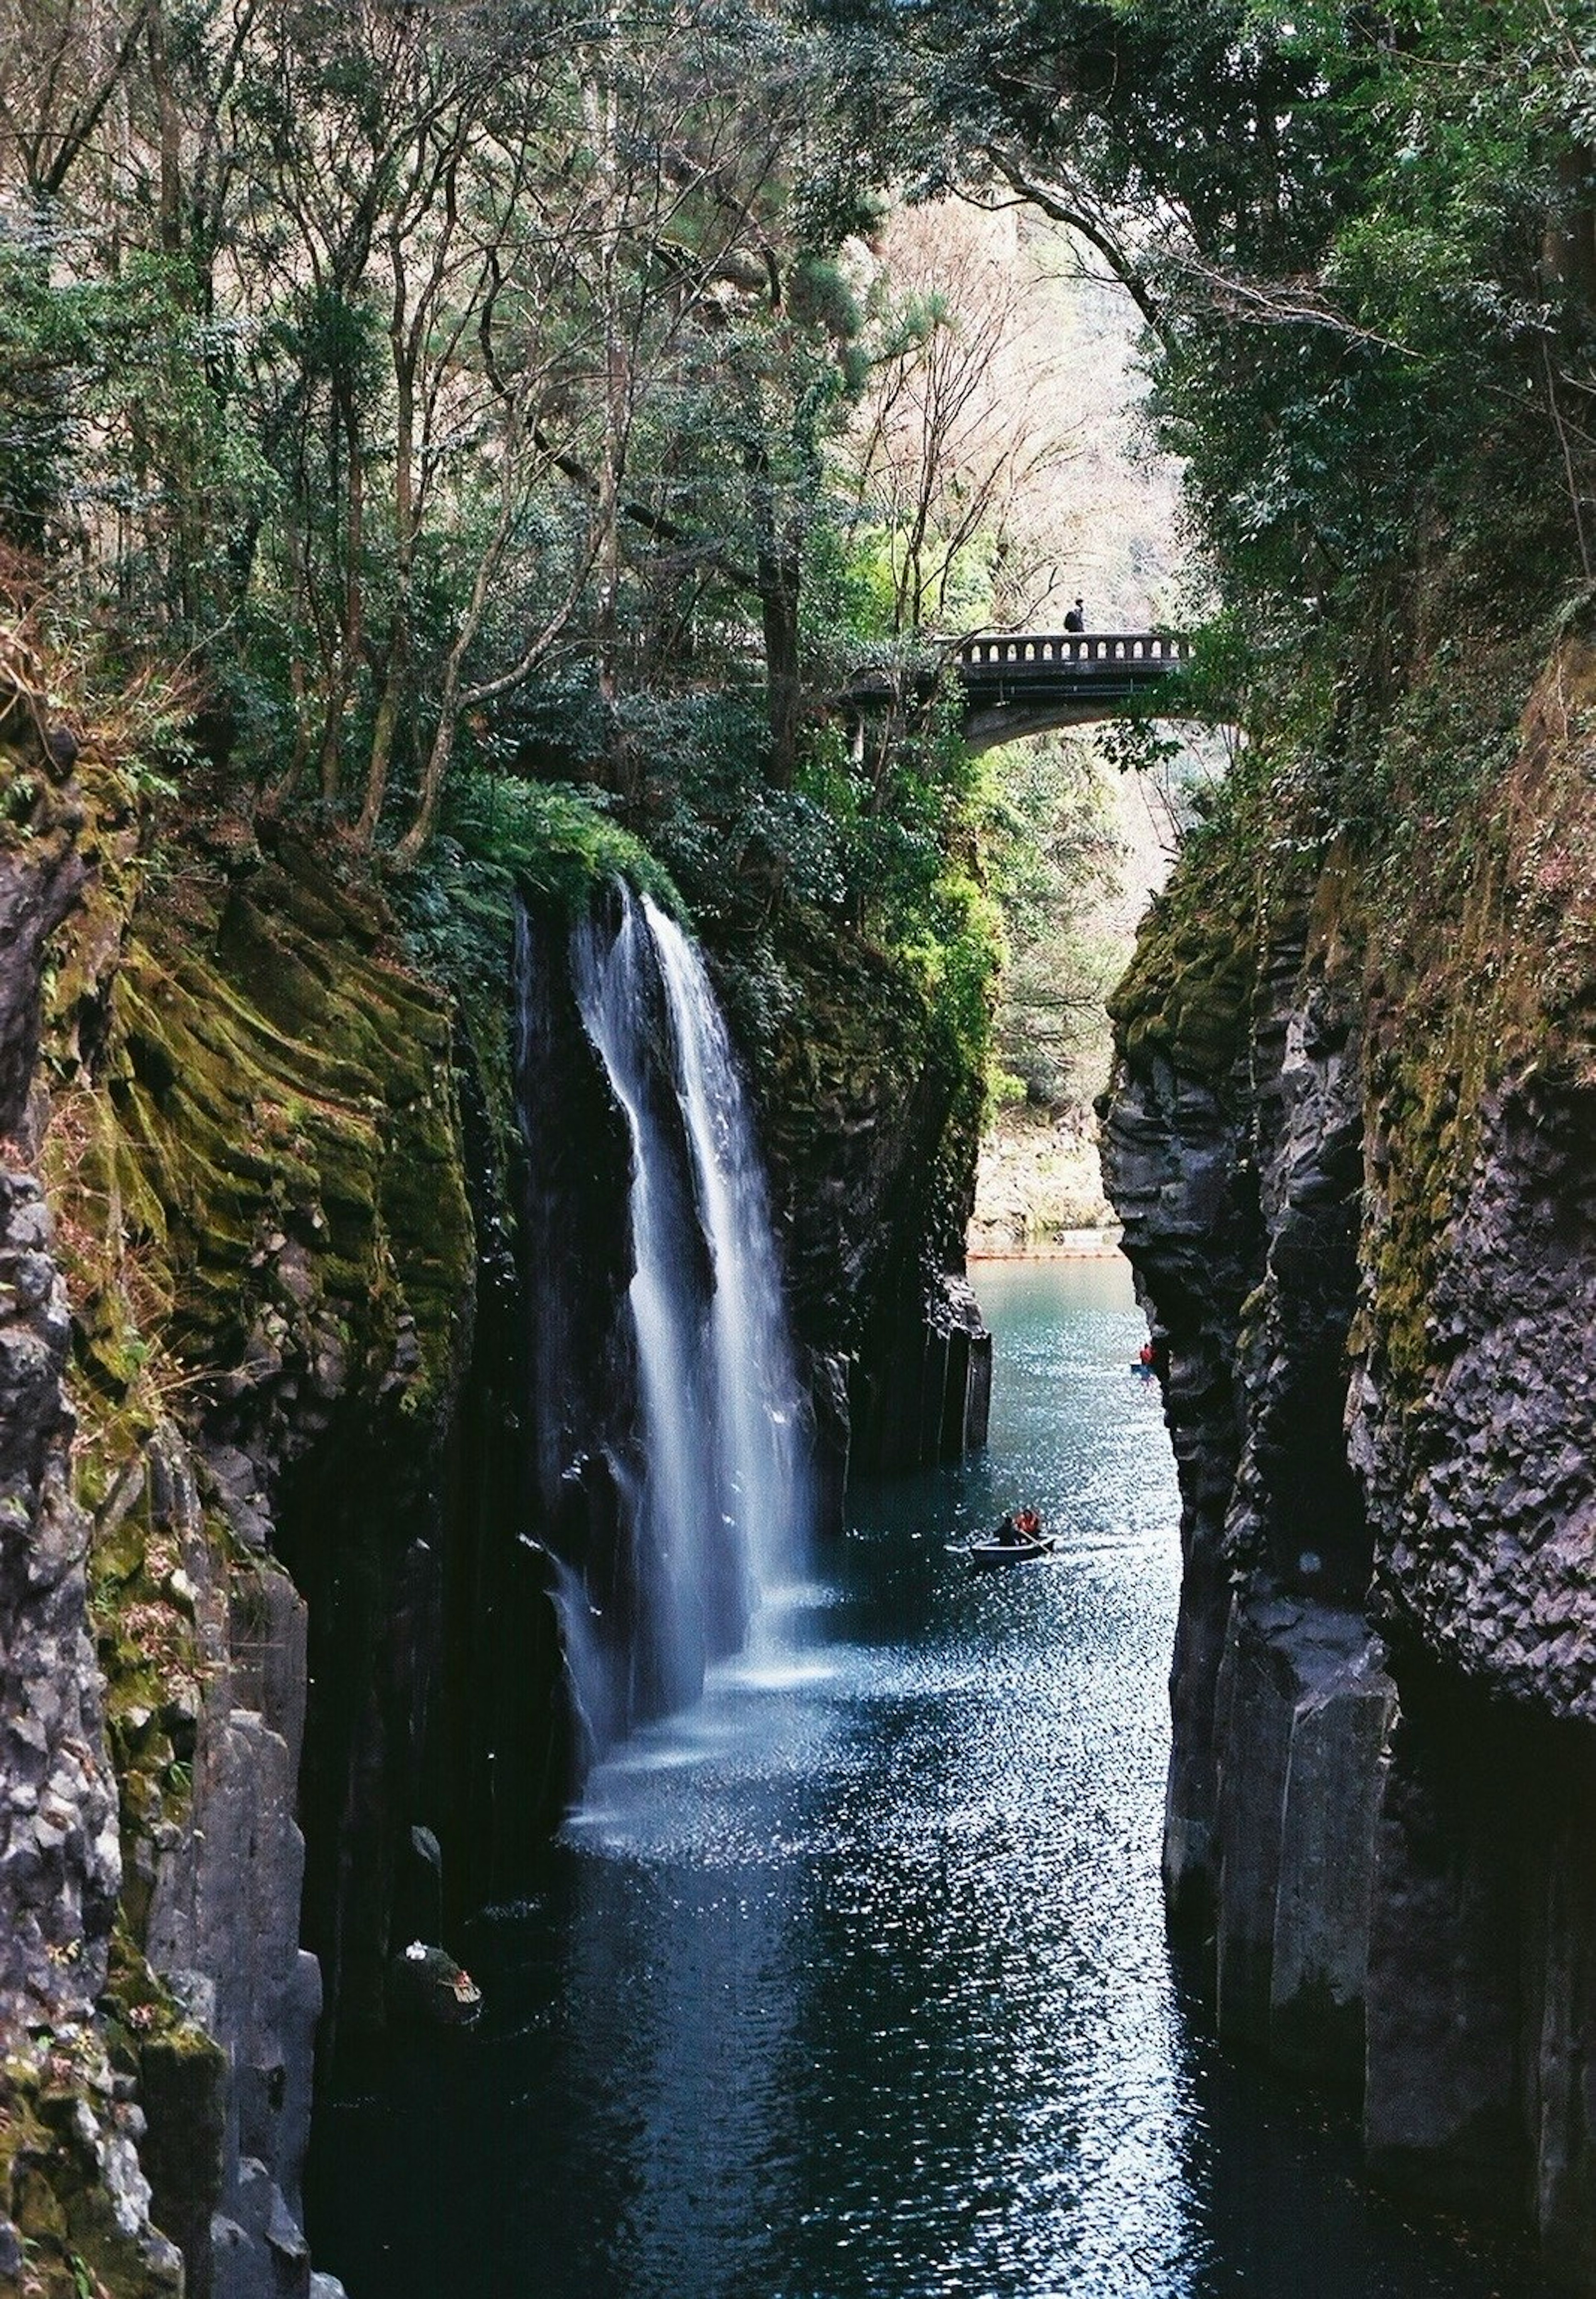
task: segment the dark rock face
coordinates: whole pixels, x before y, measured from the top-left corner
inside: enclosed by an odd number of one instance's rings
[[[1124,1077],[1116,1094],[1105,1150],[1106,1184],[1125,1224],[1125,1246],[1151,1309],[1153,1337],[1182,1490],[1184,1577],[1172,1689],[1177,1726],[1166,1821],[1165,1880],[1175,1903],[1197,1917],[1213,1898],[1215,1703],[1229,1598],[1223,1533],[1239,1452],[1234,1369],[1241,1303],[1252,1284],[1257,1241],[1255,1196],[1240,1133],[1213,1088],[1180,1076],[1160,1058],[1142,1075]]]
[[[900,1282],[868,1323],[852,1389],[852,1458],[859,1468],[874,1473],[903,1471],[924,1464],[957,1461],[985,1441],[991,1388],[991,1341],[972,1289],[961,1274],[925,1266],[900,1274]]]
[[[1183,1590],[1171,1684],[1175,1736],[1166,1821],[1165,1878],[1173,1914],[1215,1939],[1214,1982],[1222,2031],[1295,2065],[1355,2081],[1360,2068],[1374,1802],[1392,1691],[1360,1602],[1368,1578],[1369,1535],[1342,1440],[1346,1339],[1356,1297],[1361,1123],[1357,1038],[1344,990],[1306,958],[1304,918],[1278,934],[1261,968],[1248,1061],[1218,1076],[1184,1075],[1162,1052],[1120,1070],[1106,1127],[1104,1170],[1151,1315],[1183,1497]]]
[[[50,2216],[80,2250],[114,2262],[130,2292],[177,2288],[177,2255],[148,2222],[149,2190],[135,2148],[145,2121],[106,2064],[96,2017],[121,1875],[116,1794],[104,1738],[103,1689],[89,1624],[86,1567],[90,1521],[71,1496],[67,1460],[74,1424],[62,1383],[71,1327],[41,1191],[31,1174],[0,1170],[0,2038],[7,2055],[0,2097],[0,2255],[20,2270],[25,2241],[37,2245],[41,2195],[51,2197]],[[96,2191],[95,2211],[70,2201],[87,2186]],[[45,2116],[36,2132],[30,2109]]]
[[[526,916],[516,988],[521,1011],[517,1080],[526,1150],[518,1187],[520,1217],[517,1247],[528,1480],[528,1526],[554,1556],[579,1566],[590,1600],[593,1632],[612,1657],[633,1654],[646,1676],[647,1660],[641,1616],[643,1561],[632,1555],[619,1481],[641,1477],[636,1448],[638,1376],[624,1303],[633,1268],[628,1210],[632,1151],[628,1127],[580,1018],[571,982],[569,925],[563,917],[533,912]],[[659,1109],[675,1111],[675,1097],[661,1072],[651,1082]],[[664,1043],[662,1018],[654,1042]]]
[[[313,2048],[322,1996],[319,1965],[300,1946],[304,1845],[296,1817],[297,1778],[305,1708],[305,1606],[282,1569],[263,1560],[248,1576],[225,1566],[207,1532],[199,1466],[175,1428],[158,1431],[146,1455],[153,1525],[176,1544],[192,1595],[202,1698],[194,1730],[193,1794],[185,1815],[159,1822],[149,1842],[135,1838],[132,1851],[148,1896],[145,1952],[186,2013],[191,2032],[140,2053],[153,2140],[153,2215],[186,2253],[189,2289],[220,2298],[308,2290],[309,2251],[300,2224],[299,2181],[309,2137]]]
[[[1178,1065],[1154,1033],[1126,1029],[1105,1125],[1104,1171],[1150,1314],[1183,1496],[1184,1588],[1171,1687],[1175,1729],[1164,1856],[1171,1919],[1212,1946],[1210,1976],[1220,2032],[1286,2066],[1360,2094],[1370,2165],[1380,2178],[1454,2205],[1530,2219],[1553,2266],[1596,2290],[1596,1840],[1592,1547],[1596,1468],[1588,1418],[1596,1261],[1596,1162],[1585,1089],[1514,1074],[1484,1100],[1462,1190],[1441,1208],[1419,1306],[1389,1254],[1391,1178],[1414,1146],[1390,1133],[1368,1047],[1404,1025],[1399,1008],[1369,1000],[1361,962],[1336,937],[1322,886],[1316,912],[1298,909],[1260,931],[1221,1061]],[[1392,1298],[1423,1340],[1423,1378],[1395,1371]]]
[[[528,1424],[532,1382],[528,1322],[544,1289],[544,1268],[506,1210],[522,1186],[521,1168],[502,1174],[468,1078],[462,1078],[462,1115],[478,1248],[473,1351],[447,1436],[440,1497],[443,1574],[440,1658],[415,1807],[443,1841],[443,1933],[486,1901],[515,1893],[570,1803],[578,1775],[580,1751],[537,1502]],[[429,1916],[435,1888],[410,1851],[401,1946],[437,1936]]]
[[[1515,1075],[1484,1100],[1471,1169],[1438,1249],[1426,1328],[1431,1374],[1417,1401],[1400,1409],[1384,1366],[1370,1353],[1352,1382],[1348,1415],[1350,1454],[1364,1477],[1375,1539],[1370,1612],[1388,1640],[1401,1700],[1381,1822],[1369,1989],[1367,2141],[1376,2167],[1454,2205],[1483,2201],[1532,2218],[1552,2264],[1584,2288],[1596,2288],[1596,1604],[1591,1557],[1596,1494],[1587,1388],[1596,1288],[1596,1172],[1587,1092],[1578,1080]],[[1389,1149],[1377,1117],[1370,1131],[1369,1220],[1378,1234]]]
[[[67,1456],[74,1424],[62,1384],[71,1332],[63,1283],[52,1257],[49,1220],[37,1180],[20,1172],[0,1173],[0,1717],[5,1741],[6,1804],[0,1822],[0,2023],[10,2029],[85,2017],[104,1984],[108,1939],[121,1880],[115,1794],[104,1745],[102,1690],[87,1618],[86,1569],[90,1523],[69,1494]]]
[[[1596,1718],[1596,1473],[1589,1437],[1589,1404],[1596,1367],[1596,1094],[1525,1078],[1492,1096],[1466,1197],[1449,1231],[1429,1308],[1436,1374],[1415,1415],[1387,1413],[1375,1375],[1360,1380],[1354,1398],[1354,1442],[1381,1528],[1380,1595],[1388,1615],[1477,1679],[1558,1716]]]
[[[837,933],[823,941],[808,939],[794,925],[782,959],[802,994],[767,1067],[753,1075],[790,1271],[795,1332],[809,1351],[822,1443],[826,1520],[837,1523],[848,1470],[869,1473],[954,1459],[985,1441],[992,1344],[966,1277],[965,1239],[974,1199],[982,1087],[883,959]]]

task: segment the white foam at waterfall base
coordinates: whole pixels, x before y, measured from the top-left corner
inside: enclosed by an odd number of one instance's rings
[[[783,1666],[792,1608],[776,1597],[802,1584],[814,1508],[808,1409],[792,1346],[766,1183],[734,1052],[703,963],[689,941],[656,906],[623,892],[614,936],[594,919],[577,928],[571,963],[579,1011],[629,1130],[632,1155],[629,1216],[635,1269],[628,1297],[638,1368],[643,1475],[623,1488],[637,1564],[644,1674],[656,1711],[680,1708],[697,1697],[711,1666],[741,1649],[745,1684]],[[610,1665],[580,1636],[567,1654],[590,1717],[636,1714],[629,1688],[583,1681],[583,1672]],[[661,1068],[677,1096],[674,1114],[659,1107]],[[669,1043],[651,1043],[662,1009]],[[698,1272],[707,1266],[711,1279],[706,1301]],[[686,1139],[689,1171],[681,1172],[680,1140]]]

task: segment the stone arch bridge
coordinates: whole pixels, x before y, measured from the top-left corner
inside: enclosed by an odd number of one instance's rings
[[[1192,641],[1182,635],[1139,631],[1110,633],[1019,633],[980,635],[960,642],[950,652],[949,668],[963,690],[965,740],[978,753],[1005,742],[1125,715],[1126,704],[1176,683],[1192,659]],[[851,681],[844,701],[853,710],[861,713],[902,696],[902,685],[885,671],[862,671]],[[927,696],[935,684],[935,674],[926,671],[916,681],[917,693]]]

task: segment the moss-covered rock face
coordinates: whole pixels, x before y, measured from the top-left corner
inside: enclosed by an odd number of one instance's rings
[[[1430,889],[1382,923],[1371,1000],[1376,1025],[1368,1070],[1366,1306],[1359,1331],[1358,1430],[1371,1498],[1381,1527],[1380,1584],[1389,1615],[1469,1673],[1559,1714],[1596,1715],[1595,1461],[1589,1441],[1584,1366],[1596,1273],[1596,1160],[1591,1127],[1596,1053],[1596,652],[1569,641],[1530,699],[1517,760],[1453,827],[1470,867],[1437,879],[1466,887],[1462,901],[1445,907]]]
[[[1596,2062],[1596,1909],[1589,1821],[1596,1797],[1596,1456],[1589,1415],[1596,1289],[1596,652],[1565,638],[1531,694],[1510,759],[1449,697],[1415,688],[1386,746],[1391,807],[1326,852],[1306,902],[1291,883],[1303,849],[1282,823],[1234,815],[1176,876],[1116,1003],[1120,1041],[1106,1163],[1152,1308],[1183,1491],[1185,1553],[1165,1868],[1174,1906],[1213,1941],[1220,2026],[1289,2063],[1361,2084],[1370,2153],[1390,2177],[1475,2206],[1532,2207],[1548,2251],[1581,2288],[1596,2287],[1596,2206],[1583,2071]],[[1229,954],[1252,949],[1251,993]]]
[[[138,2212],[147,2199],[135,2145],[143,2120],[127,2099],[117,2099],[114,2079],[68,2039],[41,2050],[13,2051],[0,2064],[0,2096],[5,2113],[0,2131],[0,2283],[24,2299],[83,2299],[84,2292],[105,2292],[119,2299],[175,2299],[184,2287],[182,2262],[173,2245],[138,2231]]]
[[[1204,834],[1185,859],[1177,879],[1149,909],[1129,970],[1109,1003],[1118,1050],[1130,1068],[1144,1071],[1159,1057],[1185,1076],[1225,1091],[1246,1047],[1258,971],[1262,888],[1250,855],[1213,834]]]
[[[415,1654],[436,1610],[410,1562],[435,1507],[438,1461],[470,1342],[476,1257],[445,1000],[407,967],[387,910],[358,869],[267,823],[257,830],[196,788],[184,793],[182,844],[158,835],[117,761],[28,716],[6,758],[0,897],[13,925],[0,998],[11,1103],[57,1214],[53,1235],[6,1237],[4,1317],[53,1315],[28,1491],[29,1571],[3,1641],[14,1672],[49,1650],[6,1703],[8,1715],[62,1715],[66,1631],[78,1637],[84,1751],[104,1732],[120,1809],[94,1865],[41,1732],[39,1893],[53,1859],[63,1875],[14,1937],[40,1940],[36,2029],[8,2071],[0,2243],[22,2246],[39,2290],[175,2288],[179,2263],[156,2227],[182,2241],[193,2288],[211,2288],[212,2218],[228,2225],[234,2280],[280,2245],[304,2147],[319,1984],[300,1947],[303,1850],[295,1805],[306,1690],[305,1606],[270,1550],[286,1547],[305,1577],[357,1586],[364,1599],[328,1690],[351,1682],[370,1730],[328,1729],[320,1799],[313,1868],[338,1870],[349,1779],[364,1782],[357,1822],[378,1840],[362,1872],[372,1938],[360,1944],[380,1991],[395,1811],[418,1753],[394,1723],[419,1697]],[[281,1515],[290,1481],[312,1465],[342,1490],[336,1560]],[[76,1627],[41,1614],[39,1570],[54,1543]],[[56,1969],[49,1956],[54,1902],[84,1910]],[[19,1174],[5,1201],[46,1219],[38,1183]]]
[[[1589,1083],[1596,1062],[1596,814],[1592,791],[1596,705],[1596,653],[1579,641],[1567,642],[1531,698],[1512,770],[1461,809],[1447,838],[1397,896],[1388,888],[1370,904],[1373,935],[1370,1005],[1376,1024],[1369,1068],[1371,1156],[1379,1194],[1375,1286],[1366,1337],[1372,1359],[1406,1404],[1424,1388],[1433,1351],[1426,1331],[1442,1245],[1479,1150],[1484,1114],[1511,1079],[1551,1096]]]
[[[74,736],[50,725],[34,664],[0,642],[0,947],[5,953],[0,970],[0,1136],[12,1133],[21,1118],[32,1082],[39,1034],[39,980],[45,942],[80,896],[90,867],[80,849],[87,814],[72,770],[79,750]]]
[[[437,996],[399,964],[389,923],[370,892],[341,880],[309,846],[280,833],[264,852],[247,845],[228,870],[159,865],[125,928],[114,974],[102,989],[65,967],[55,989],[50,1051],[62,1071],[45,1159],[54,1194],[71,1207],[78,1318],[87,1376],[112,1394],[128,1391],[158,1348],[157,1385],[204,1374],[207,1420],[265,1436],[263,1413],[313,1434],[317,1399],[390,1398],[410,1415],[447,1398],[464,1350],[473,1249],[453,1097],[448,1017]]]
[[[103,1690],[90,1626],[87,1561],[92,1523],[71,1488],[74,1418],[63,1383],[72,1331],[49,1208],[21,1141],[4,1141],[0,1159],[0,1734],[5,1792],[0,1826],[0,2274],[12,2288],[75,2294],[91,2287],[143,2295],[179,2287],[178,2256],[148,2226],[131,2082],[112,2067],[100,2012],[111,1978],[109,1947],[120,1881],[116,1787],[106,1755]],[[87,883],[88,805],[72,774],[78,744],[52,739],[33,688],[9,665],[0,675],[0,720],[12,738],[0,761],[6,832],[0,841],[0,1051],[9,1123],[31,1143],[43,1119],[32,1083],[46,931]]]

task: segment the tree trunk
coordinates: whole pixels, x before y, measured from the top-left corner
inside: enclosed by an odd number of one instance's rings
[[[760,551],[758,570],[767,672],[767,705],[770,738],[769,781],[776,788],[789,789],[796,770],[801,687],[799,642],[800,550],[790,532]]]
[[[457,704],[445,701],[422,776],[420,795],[415,817],[394,853],[394,866],[402,871],[412,867],[432,836],[453,750],[457,723]]]
[[[362,852],[370,851],[374,842],[382,814],[403,685],[404,652],[402,631],[396,627],[388,652],[387,664],[374,726],[362,807],[355,832],[355,843]]]

